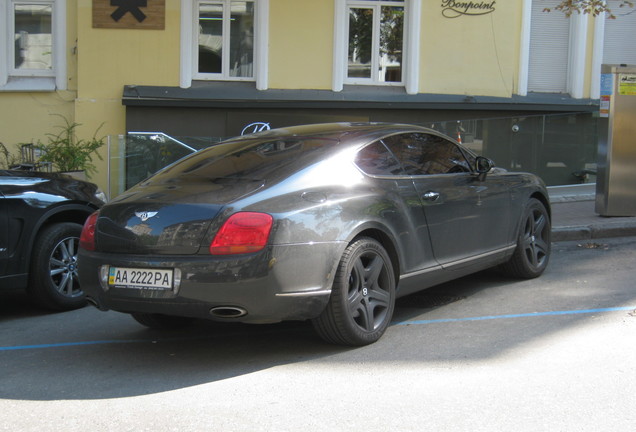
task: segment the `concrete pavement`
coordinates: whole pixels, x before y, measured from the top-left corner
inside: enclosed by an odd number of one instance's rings
[[[601,217],[595,211],[595,201],[594,189],[590,187],[585,187],[575,191],[569,190],[550,189],[550,194],[552,209],[552,241],[584,240],[600,238],[632,236],[636,236],[636,217]]]

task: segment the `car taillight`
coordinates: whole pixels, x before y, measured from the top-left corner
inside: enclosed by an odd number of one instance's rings
[[[95,234],[96,224],[99,212],[95,212],[89,216],[84,225],[80,237],[79,246],[84,249],[90,251],[95,251]]]
[[[273,219],[271,215],[263,213],[247,212],[240,212],[232,215],[223,225],[219,230],[211,244],[209,249],[211,254],[216,255],[242,254],[256,252],[262,250],[267,243],[273,223]]]

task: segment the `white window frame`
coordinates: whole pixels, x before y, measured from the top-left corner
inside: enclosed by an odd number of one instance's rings
[[[587,58],[586,45],[588,21],[588,14],[573,14],[570,19],[568,67],[566,90],[573,98],[583,98],[584,94],[585,68]],[[523,0],[522,13],[522,17],[519,74],[519,80],[517,94],[525,97],[528,93],[528,78],[530,49],[532,2],[541,0]],[[553,11],[549,13],[562,13],[558,11]]]
[[[417,94],[419,90],[419,37],[421,9],[421,0],[404,0],[404,9],[405,13],[402,67],[402,83],[386,82],[380,82],[373,79],[347,78],[348,58],[348,26],[349,8],[358,6],[363,7],[368,7],[380,4],[390,5],[394,2],[355,0],[335,0],[334,34],[334,54],[332,88],[334,92],[341,92],[345,84],[360,85],[403,86],[408,94]]]
[[[0,0],[0,36],[0,91],[50,91],[67,89],[66,24],[66,0]],[[14,27],[15,23],[14,8],[15,4],[33,4],[50,5],[52,9],[52,70],[20,69],[15,69],[14,60]]]
[[[181,0],[181,45],[180,68],[180,87],[185,88],[191,87],[193,80],[222,81],[242,81],[255,82],[258,90],[266,90],[268,86],[268,64],[269,0],[252,0],[254,4],[254,72],[253,77],[233,77],[222,74],[198,73],[198,24],[199,4],[206,2],[202,0]],[[229,0],[211,0],[211,2],[224,3],[224,8],[229,8]]]

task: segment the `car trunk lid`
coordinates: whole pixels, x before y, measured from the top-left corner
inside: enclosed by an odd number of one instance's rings
[[[193,254],[198,252],[212,222],[226,204],[234,201],[263,187],[264,181],[255,179],[240,178],[191,179],[187,181],[182,178],[169,184],[142,183],[111,202],[101,210],[96,229],[96,249],[115,253],[138,254]]]

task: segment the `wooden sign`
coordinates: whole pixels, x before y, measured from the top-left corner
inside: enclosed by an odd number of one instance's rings
[[[139,29],[162,30],[165,28],[165,0],[93,0],[92,4],[93,10],[93,28],[128,29]]]

